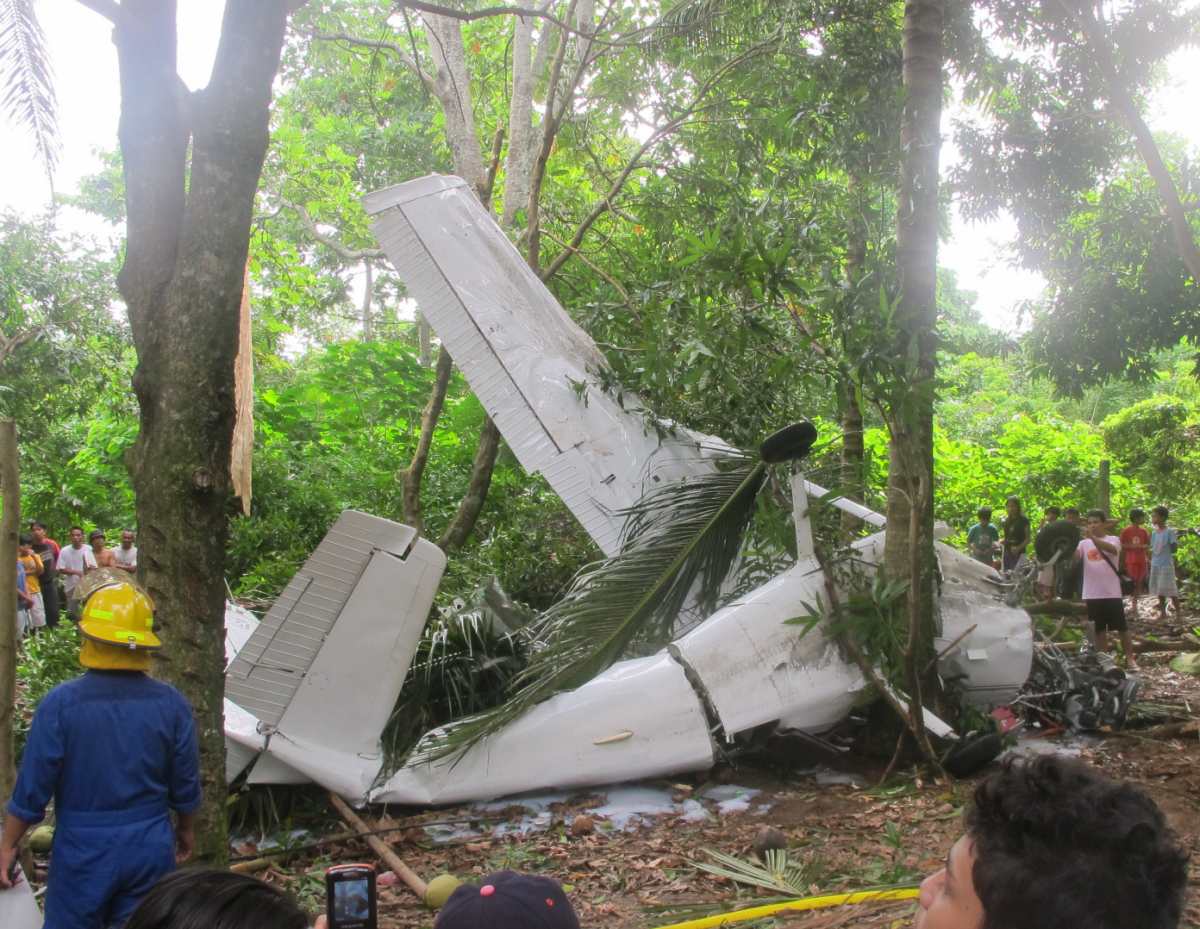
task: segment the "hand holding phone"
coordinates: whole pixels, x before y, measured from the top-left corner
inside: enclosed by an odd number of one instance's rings
[[[376,876],[374,866],[364,864],[346,864],[332,867],[326,870],[326,909],[328,929],[377,929]]]

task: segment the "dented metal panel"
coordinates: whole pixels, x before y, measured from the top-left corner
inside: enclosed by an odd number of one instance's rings
[[[806,616],[824,600],[823,575],[814,558],[799,563],[718,611],[670,647],[699,678],[726,733],[732,735],[778,719],[789,727],[813,732],[828,729],[846,716],[864,682],[859,671],[844,660],[819,624],[803,636],[801,627],[785,624],[785,620]]]
[[[486,799],[537,789],[579,787],[705,769],[713,764],[713,748],[701,702],[687,681],[682,667],[665,652],[649,657],[621,662],[576,690],[556,695],[469,751],[456,761],[417,765],[400,770],[370,796],[373,802],[454,803],[472,799]]]

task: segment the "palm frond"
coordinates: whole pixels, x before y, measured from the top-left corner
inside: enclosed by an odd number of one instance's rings
[[[692,866],[703,872],[739,883],[792,896],[802,896],[811,892],[812,887],[820,882],[820,878],[824,876],[814,863],[799,862],[789,857],[788,849],[770,849],[765,852],[763,864],[710,849],[703,849],[704,853],[711,858],[712,862],[690,862]]]
[[[731,455],[718,471],[654,489],[626,513],[623,549],[618,555],[582,569],[564,598],[544,613],[538,624],[535,638],[544,644],[516,678],[506,703],[428,736],[416,749],[411,760],[424,761],[459,755],[470,747],[556,693],[579,686],[616,661],[639,634],[653,628],[665,639],[684,604],[693,603],[702,611],[711,611],[717,604],[721,588],[737,558],[743,538],[755,510],[757,495],[766,475],[766,464],[753,455]]]
[[[654,27],[653,41],[658,44],[681,38],[689,45],[696,47],[728,47],[737,39],[745,38],[746,23],[760,21],[765,13],[767,4],[759,0],[739,0],[735,3],[730,0],[681,0],[663,13]]]
[[[36,17],[32,0],[0,0],[0,109],[11,122],[25,126],[31,134],[40,157],[50,178],[57,161],[58,148],[57,107],[45,37]]]

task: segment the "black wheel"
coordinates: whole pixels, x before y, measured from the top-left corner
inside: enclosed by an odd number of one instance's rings
[[[760,455],[765,462],[771,464],[801,459],[808,454],[817,437],[817,430],[811,422],[802,421],[784,427],[767,437],[760,445]]]
[[[1037,534],[1034,547],[1038,560],[1042,562],[1047,562],[1053,557],[1055,553],[1061,551],[1065,554],[1075,550],[1081,538],[1081,531],[1079,527],[1067,520],[1058,520],[1044,526]]]
[[[998,732],[992,731],[969,736],[952,747],[942,759],[943,766],[948,773],[957,778],[964,778],[985,766],[1001,754],[1005,748],[1004,739]]]

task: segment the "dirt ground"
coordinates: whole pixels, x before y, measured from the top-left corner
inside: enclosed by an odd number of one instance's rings
[[[479,818],[484,814],[465,807],[427,811],[392,809],[386,813],[406,829],[388,836],[399,854],[424,879],[447,871],[467,881],[504,867],[546,874],[566,884],[584,927],[649,929],[776,895],[697,871],[689,862],[706,860],[705,849],[751,858],[755,836],[766,825],[786,835],[790,861],[803,867],[810,892],[832,892],[864,886],[911,881],[934,870],[960,831],[961,811],[973,787],[973,779],[947,787],[903,771],[884,788],[875,787],[883,765],[856,763],[857,784],[818,784],[814,777],[760,764],[723,769],[661,785],[678,800],[697,797],[712,783],[731,783],[761,790],[747,810],[693,823],[679,815],[666,815],[631,831],[612,831],[601,818],[590,834],[573,835],[571,825],[590,800],[582,796],[553,806],[551,827],[524,837],[470,838],[446,845],[432,845],[422,823]],[[1051,735],[1039,741],[1049,750],[1073,750],[1112,775],[1138,783],[1156,799],[1192,856],[1192,886],[1184,926],[1200,929],[1200,738],[1155,735],[1153,729],[1138,729],[1078,743]],[[909,902],[855,907],[756,922],[755,926],[836,927],[901,927],[909,925],[915,905]],[[1200,678],[1169,670],[1170,654],[1150,652],[1142,655],[1143,700],[1189,707],[1200,717]],[[315,901],[320,870],[329,860],[375,860],[367,846],[351,841],[323,851],[321,860],[294,860],[266,875]],[[402,884],[380,888],[380,925],[389,929],[432,926],[433,917]],[[1134,632],[1144,638],[1177,638],[1198,620],[1161,623],[1145,602]]]

